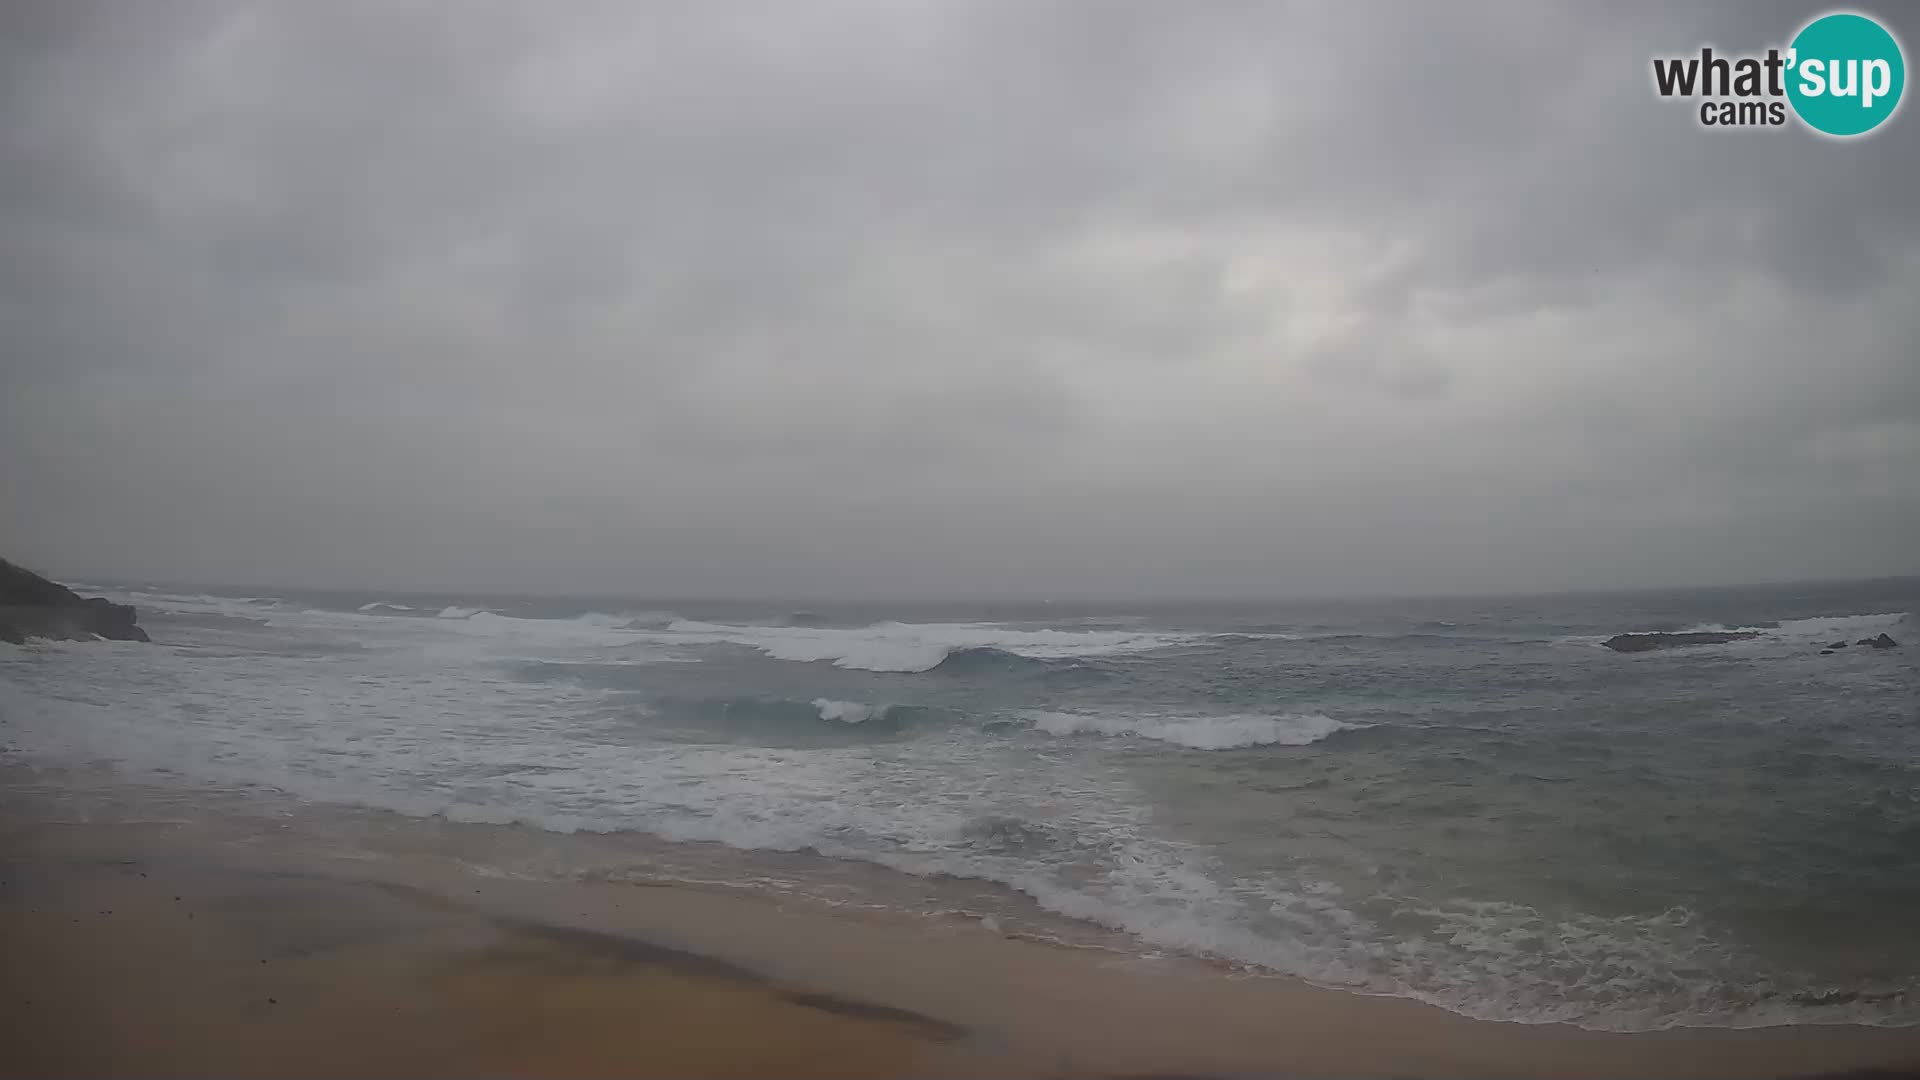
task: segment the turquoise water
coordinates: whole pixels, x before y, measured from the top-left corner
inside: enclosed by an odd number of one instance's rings
[[[105,594],[136,603],[157,643],[0,646],[0,738],[16,759],[50,770],[101,764],[128,778],[192,789],[261,790],[318,804],[494,824],[528,835],[594,835],[597,874],[626,842],[703,841],[820,872],[885,904],[923,893],[963,907],[1010,897],[996,918],[1031,910],[1105,929],[1141,951],[1190,951],[1334,986],[1421,998],[1473,1015],[1615,1028],[1851,1021],[1920,1022],[1920,608],[1920,581],[1528,598],[1142,606],[760,605],[631,600],[236,592],[107,584]],[[1753,627],[1755,640],[1623,656],[1598,644],[1615,632]],[[1905,649],[1820,648],[1885,632]]]

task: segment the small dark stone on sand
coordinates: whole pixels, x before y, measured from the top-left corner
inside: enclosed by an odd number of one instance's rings
[[[267,1003],[271,1005],[277,1005],[277,999],[272,997],[267,998]]]

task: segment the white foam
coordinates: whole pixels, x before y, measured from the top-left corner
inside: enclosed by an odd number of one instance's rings
[[[1175,716],[1077,713],[1046,711],[1029,711],[1022,714],[1037,730],[1060,736],[1085,734],[1144,738],[1201,750],[1223,750],[1265,745],[1308,745],[1349,726],[1322,714]]]
[[[1894,630],[1907,622],[1909,614],[1905,612],[1893,612],[1813,617],[1780,621],[1777,626],[1706,624],[1690,627],[1685,632],[1738,633],[1757,632],[1764,638],[1823,641],[1845,639],[1848,643]]]
[[[651,629],[663,629],[680,619],[679,615],[666,611],[628,611],[615,613],[589,612],[576,617],[573,621],[588,625],[612,629],[640,630]]]
[[[496,639],[496,649],[515,637],[531,648],[577,645],[624,646],[647,645],[681,650],[728,644],[750,647],[776,659],[802,663],[828,662],[845,669],[906,673],[930,671],[959,649],[988,648],[1035,659],[1056,659],[1140,652],[1191,642],[1193,635],[1137,631],[1028,628],[991,623],[879,623],[864,627],[842,628],[715,623],[683,619],[670,611],[589,612],[572,618],[523,618],[471,606],[447,605],[436,613],[442,624],[460,634]],[[155,610],[260,617],[268,604],[277,627],[324,626],[342,630],[359,625],[382,634],[410,632],[382,612],[415,610],[379,600],[350,612],[320,610],[290,611],[273,598],[230,598],[201,595],[128,593],[113,597]]]
[[[830,661],[840,668],[876,671],[917,672],[932,670],[958,649],[991,648],[1034,659],[1055,659],[1134,652],[1162,648],[1190,640],[1186,635],[1121,631],[1081,631],[1050,629],[1022,629],[989,623],[914,624],[885,622],[858,628],[729,625],[683,620],[670,624],[668,633],[688,642],[722,642],[749,646],[777,659],[798,662]]]
[[[852,724],[860,724],[872,718],[879,711],[873,706],[861,703],[818,698],[811,703],[817,708],[822,719]]]

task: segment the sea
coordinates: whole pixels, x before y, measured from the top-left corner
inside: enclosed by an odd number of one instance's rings
[[[0,774],[98,820],[130,792],[165,793],[169,805],[304,827],[367,857],[443,854],[484,873],[604,881],[689,880],[929,918],[974,919],[1012,933],[1139,958],[1206,957],[1239,978],[1284,977],[1355,992],[1413,998],[1474,1017],[1616,1030],[1807,1023],[1920,1024],[1920,578],[1869,582],[1526,597],[1104,604],[796,604],[197,588],[106,580],[78,588],[136,606],[154,641],[0,644]],[[1750,629],[1754,638],[1625,655],[1601,645],[1611,634]],[[1851,644],[1884,632],[1903,646],[1880,651]]]

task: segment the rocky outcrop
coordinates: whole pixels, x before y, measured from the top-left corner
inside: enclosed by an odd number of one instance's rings
[[[1901,644],[1887,634],[1883,632],[1876,637],[1859,640],[1856,644],[1862,646],[1878,649],[1898,648]]]
[[[1631,653],[1686,646],[1721,644],[1760,637],[1758,631],[1722,631],[1718,632],[1635,633],[1619,634],[1603,642],[1604,646],[1617,652]]]
[[[20,645],[28,637],[73,640],[109,639],[116,640],[148,641],[148,635],[136,623],[136,610],[131,606],[112,603],[102,598],[82,598],[69,589],[0,558],[0,640]]]

